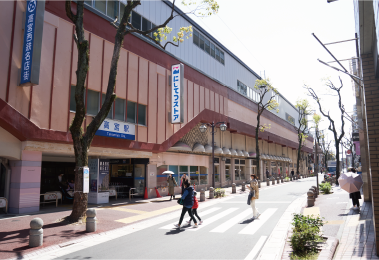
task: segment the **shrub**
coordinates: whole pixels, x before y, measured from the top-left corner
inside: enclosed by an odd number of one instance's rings
[[[293,229],[293,233],[289,241],[295,255],[300,256],[306,256],[310,254],[317,253],[319,248],[318,244],[322,241],[322,238],[320,232],[323,225],[323,221],[319,216],[315,217],[311,216],[305,216],[301,214],[294,214],[293,223],[292,221]]]
[[[330,194],[331,188],[332,188],[330,183],[328,182],[324,182],[326,183],[321,183],[320,186],[320,190],[325,194]]]
[[[285,182],[289,182],[290,180],[290,178],[289,177],[285,177],[284,180]]]
[[[222,197],[226,196],[225,195],[225,190],[221,188],[217,188],[214,190],[214,194],[215,198]]]

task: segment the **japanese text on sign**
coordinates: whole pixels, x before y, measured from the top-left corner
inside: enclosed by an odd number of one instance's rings
[[[182,99],[182,94],[181,92],[182,88],[183,70],[183,66],[182,64],[172,65],[172,75],[171,90],[172,94],[171,101],[171,123],[173,124],[177,123],[181,123],[183,122],[182,115],[181,111],[183,110],[181,101]]]

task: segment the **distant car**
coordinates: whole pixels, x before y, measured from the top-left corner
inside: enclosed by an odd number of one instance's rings
[[[331,172],[327,173],[329,177],[335,176],[336,174],[336,172]]]

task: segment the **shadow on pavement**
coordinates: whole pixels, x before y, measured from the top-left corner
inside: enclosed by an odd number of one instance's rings
[[[238,224],[249,224],[255,220],[252,218],[249,219],[245,220],[242,222]]]

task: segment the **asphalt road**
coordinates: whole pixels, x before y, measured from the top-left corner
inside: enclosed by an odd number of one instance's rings
[[[315,184],[315,177],[293,182],[272,186],[260,191],[260,197],[256,205],[262,216],[257,220],[252,220],[252,210],[246,203],[248,194],[230,196],[209,205],[200,203],[198,212],[204,223],[196,229],[186,224],[188,217],[184,219],[181,230],[174,228],[174,224],[178,222],[181,212],[177,211],[177,217],[165,222],[161,222],[136,232],[83,249],[55,259],[186,259],[245,259],[254,248],[259,251],[265,240],[270,235],[278,221],[290,203],[300,196],[306,193],[310,187]]]

